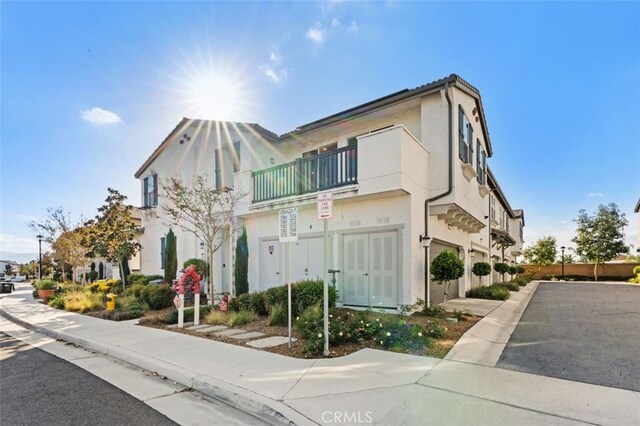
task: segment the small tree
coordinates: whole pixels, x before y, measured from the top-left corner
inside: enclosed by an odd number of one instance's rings
[[[136,254],[141,247],[136,240],[136,226],[131,217],[132,206],[124,204],[127,197],[112,188],[108,188],[108,195],[103,206],[98,209],[98,214],[93,221],[87,222],[87,231],[83,243],[89,250],[88,256],[93,257],[100,256],[113,263],[118,263],[124,290],[127,276],[127,261]]]
[[[578,217],[574,220],[577,224],[576,235],[572,240],[576,245],[576,252],[582,259],[594,264],[594,279],[598,281],[597,270],[598,265],[611,260],[620,254],[629,253],[629,248],[624,241],[625,237],[624,228],[628,223],[624,213],[621,212],[616,204],[612,203],[608,205],[599,205],[595,215],[588,215],[584,209],[579,211]]]
[[[493,269],[500,274],[501,274],[501,278],[503,282],[504,280],[504,274],[509,272],[510,268],[508,264],[500,262],[496,262],[498,263],[495,263]]]
[[[444,284],[444,298],[443,303],[446,302],[449,290],[450,281],[458,279],[464,275],[464,264],[463,262],[454,251],[445,249],[432,260],[431,267],[431,272],[434,281],[440,285]]]
[[[236,248],[235,267],[234,272],[236,296],[249,292],[248,275],[248,259],[249,257],[246,228],[244,226],[242,232],[237,241]]]
[[[553,263],[557,255],[556,242],[556,238],[552,236],[546,236],[539,239],[532,245],[526,248],[523,254],[527,262],[530,264],[541,266],[542,265],[549,265]]]
[[[482,285],[482,277],[485,276],[489,275],[491,272],[491,266],[489,263],[485,262],[475,262],[472,268],[472,273],[477,276],[480,280],[480,284]]]
[[[233,213],[238,203],[246,194],[225,188],[216,188],[207,175],[196,175],[189,184],[177,178],[171,178],[161,183],[162,193],[161,210],[166,218],[186,232],[194,234],[199,240],[203,241],[207,249],[208,261],[208,267],[209,303],[212,303],[214,296],[214,285],[213,281],[214,271],[213,264],[214,254],[230,236],[238,230],[233,221]],[[151,215],[157,214],[154,210]]]
[[[78,268],[85,265],[87,260],[87,249],[83,244],[83,239],[87,228],[80,226],[76,228],[62,233],[54,242],[51,246],[55,256],[60,262],[67,263],[73,268],[72,281],[74,284],[78,275]]]
[[[176,279],[177,269],[178,265],[177,258],[177,246],[176,237],[174,233],[170,227],[169,231],[165,237],[164,268],[164,277],[165,283],[170,284]]]

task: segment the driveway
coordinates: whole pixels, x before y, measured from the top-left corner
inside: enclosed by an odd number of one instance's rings
[[[626,285],[586,283],[540,283],[496,366],[501,368],[629,390],[640,391],[640,285]]]

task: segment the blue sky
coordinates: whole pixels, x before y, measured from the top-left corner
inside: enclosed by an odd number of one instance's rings
[[[1,212],[0,251],[37,252],[37,243],[24,222],[44,216],[47,206],[62,206],[75,216],[93,216],[106,195],[106,186],[116,187],[139,204],[139,184],[132,174],[183,116],[193,116],[202,100],[202,84],[209,74],[228,82],[233,89],[227,96],[235,106],[228,118],[259,123],[277,133],[404,88],[411,88],[456,72],[481,90],[495,156],[488,161],[514,208],[526,209],[525,239],[530,243],[541,235],[554,234],[566,245],[573,234],[572,220],[581,208],[593,211],[599,203],[616,202],[630,219],[629,242],[635,244],[636,219],[632,210],[640,195],[640,3],[489,3],[335,2],[206,3],[136,2],[1,3]]]

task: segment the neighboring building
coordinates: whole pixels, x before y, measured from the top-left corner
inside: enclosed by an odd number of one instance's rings
[[[636,251],[639,255],[640,253],[640,199],[639,199],[635,207],[634,211],[637,215],[638,226],[637,230],[636,245]]]
[[[14,275],[18,274],[20,269],[20,264],[14,261],[10,260],[0,260],[0,277],[4,277],[7,270],[7,266],[9,266],[11,271],[11,274]]]
[[[397,309],[399,305],[413,304],[419,297],[436,302],[443,300],[442,286],[430,283],[424,267],[443,249],[454,249],[465,263],[465,276],[451,286],[449,298],[459,296],[479,282],[470,272],[473,263],[497,256],[513,261],[521,252],[524,215],[512,210],[486,162],[493,154],[479,91],[455,74],[412,90],[406,89],[316,121],[279,136],[255,124],[183,119],[134,175],[141,181],[143,208],[161,214],[162,198],[157,195],[161,180],[174,176],[188,181],[196,174],[208,174],[217,187],[230,187],[248,194],[234,212],[236,222],[247,227],[249,251],[249,282],[251,292],[282,284],[286,273],[283,267],[289,256],[278,241],[280,208],[298,207],[299,240],[291,246],[291,281],[324,276],[323,223],[316,219],[316,199],[318,192],[333,191],[333,217],[329,222],[331,268],[340,270],[337,285],[340,301],[347,306]],[[163,236],[169,231],[168,223],[151,214],[143,216],[141,271],[146,274],[162,273]],[[214,276],[217,291],[232,291],[233,238],[215,255]],[[177,236],[178,264],[191,257],[206,257],[198,240],[192,235],[173,227]]]

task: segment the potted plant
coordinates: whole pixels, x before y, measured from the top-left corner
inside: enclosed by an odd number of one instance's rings
[[[35,286],[38,291],[38,296],[43,300],[48,297],[53,296],[58,284],[51,280],[40,280],[35,282]]]

